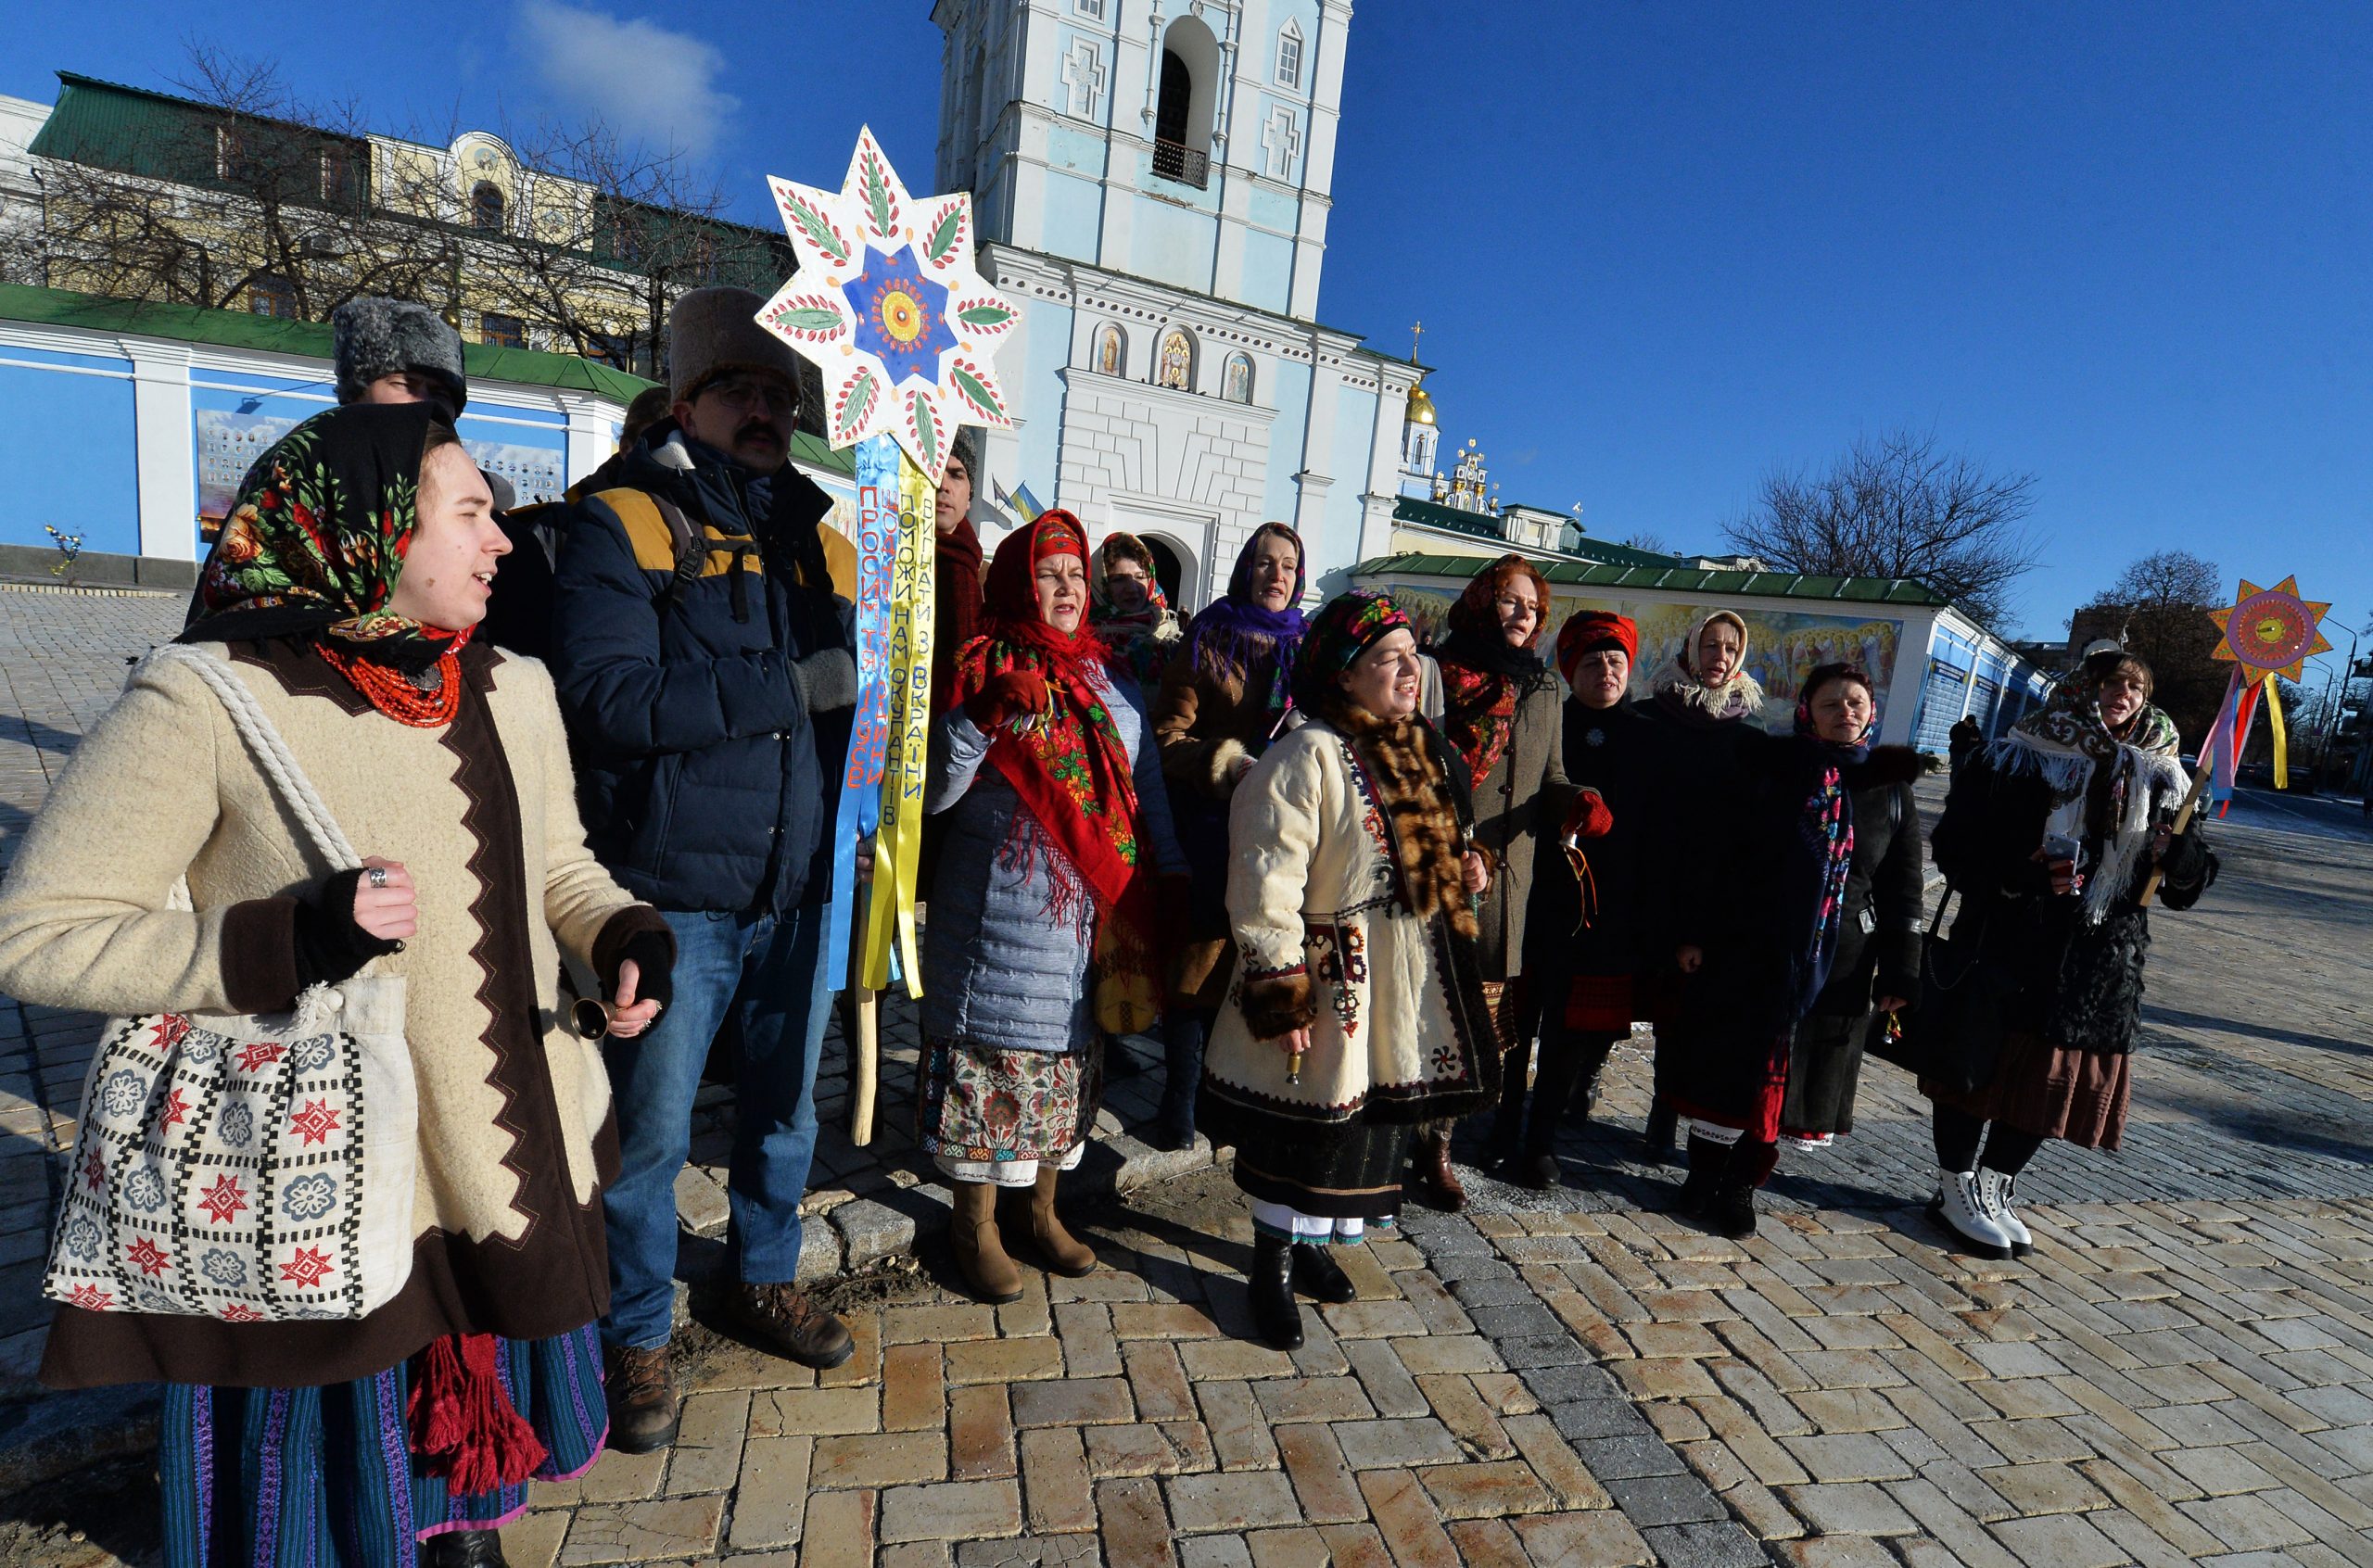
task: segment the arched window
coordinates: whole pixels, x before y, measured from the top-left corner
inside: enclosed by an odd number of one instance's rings
[[[1099,373],[1116,376],[1125,373],[1126,359],[1126,336],[1118,325],[1107,323],[1097,334],[1093,365]]]
[[[1222,70],[1218,42],[1209,27],[1195,16],[1183,16],[1172,22],[1164,35],[1155,112],[1154,174],[1200,189],[1206,187],[1218,86]]]
[[[470,199],[472,226],[481,231],[501,232],[505,228],[506,198],[502,191],[491,182],[480,181],[473,186]]]
[[[1238,350],[1228,355],[1225,367],[1222,394],[1225,400],[1248,405],[1252,401],[1253,372],[1250,356]]]
[[[1174,328],[1162,337],[1155,378],[1158,386],[1182,390],[1192,390],[1194,348],[1192,339],[1184,329]]]
[[[1278,36],[1274,73],[1275,85],[1290,89],[1300,89],[1301,82],[1303,39],[1297,24],[1289,19]]]

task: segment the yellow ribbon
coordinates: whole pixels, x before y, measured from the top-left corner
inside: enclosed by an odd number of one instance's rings
[[[898,539],[891,583],[892,623],[887,676],[890,698],[887,754],[861,971],[863,986],[875,991],[887,990],[895,944],[910,997],[921,997],[915,916],[928,770],[934,606],[935,487],[930,476],[902,456],[900,464]]]
[[[2287,730],[2276,680],[2270,675],[2264,682],[2264,692],[2272,740],[2274,785],[2278,789],[2288,790]]]

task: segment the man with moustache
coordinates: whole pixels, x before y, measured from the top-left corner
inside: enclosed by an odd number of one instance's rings
[[[831,498],[787,462],[797,408],[799,360],[754,319],[764,302],[748,290],[717,286],[686,294],[669,314],[671,411],[616,462],[608,487],[579,499],[559,536],[552,669],[570,729],[588,842],[614,876],[664,913],[677,943],[674,1001],[641,1038],[603,1043],[616,1106],[619,1171],[605,1195],[612,1295],[604,1329],[613,1447],[640,1454],[673,1442],[680,1414],[669,1359],[678,1223],[673,1186],[689,1153],[691,1111],[711,1041],[722,1025],[738,1025],[740,1059],[729,1192],[736,1317],[754,1336],[808,1367],[834,1367],[852,1353],[847,1329],[795,1288],[804,1196],[817,1134],[813,1086],[834,981],[822,972],[832,821],[856,694],[851,608],[832,592],[819,525]]]

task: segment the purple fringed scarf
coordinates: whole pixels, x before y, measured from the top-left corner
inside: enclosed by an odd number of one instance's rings
[[[1307,626],[1299,603],[1306,588],[1306,551],[1297,532],[1283,524],[1269,523],[1255,530],[1246,542],[1232,571],[1227,595],[1199,613],[1186,633],[1190,665],[1200,673],[1249,681],[1258,662],[1274,656],[1277,669],[1270,687],[1268,704],[1273,713],[1282,713],[1289,704],[1296,656]],[[1297,565],[1293,602],[1284,611],[1270,611],[1251,600],[1251,578],[1256,550],[1263,536],[1285,537],[1295,545]]]

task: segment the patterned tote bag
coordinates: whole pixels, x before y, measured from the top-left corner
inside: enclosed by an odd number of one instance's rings
[[[43,1289],[49,1297],[87,1310],[204,1315],[235,1322],[362,1317],[400,1290],[412,1270],[417,1101],[404,1029],[404,979],[372,973],[374,964],[336,986],[311,986],[289,1012],[270,1015],[157,1014],[108,1021],[84,1083],[79,1130]],[[149,656],[189,664],[220,697],[274,791],[335,869],[353,869],[361,861],[235,671],[207,652],[171,644]],[[185,880],[172,890],[171,907],[191,907]]]

